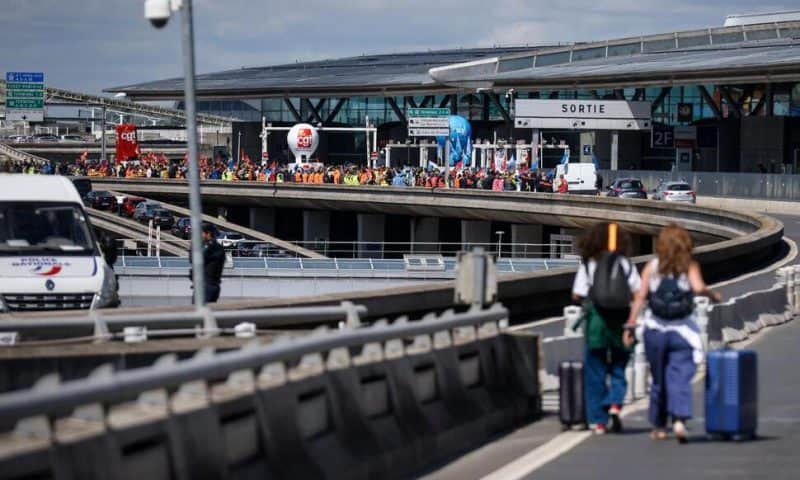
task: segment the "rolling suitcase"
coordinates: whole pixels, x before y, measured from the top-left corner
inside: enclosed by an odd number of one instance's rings
[[[707,365],[705,400],[705,412],[706,432],[712,435],[720,435],[724,438],[739,437],[754,437],[757,429],[757,357],[754,351],[724,349],[708,352]]]
[[[558,369],[559,381],[559,418],[564,430],[569,429],[576,425],[586,428],[586,413],[584,395],[583,370],[583,364],[580,362],[571,362],[567,361],[560,364]]]

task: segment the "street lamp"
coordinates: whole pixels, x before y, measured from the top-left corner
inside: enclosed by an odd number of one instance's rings
[[[501,245],[502,247],[502,238],[505,232],[501,230],[495,232],[498,237],[497,250],[497,255],[498,259],[501,258],[502,254]]]
[[[145,16],[155,28],[162,28],[167,24],[172,12],[181,11],[183,61],[184,73],[185,107],[189,164],[188,168],[191,235],[192,278],[193,284],[194,303],[196,308],[200,308],[205,305],[204,264],[201,233],[202,229],[202,209],[201,205],[196,118],[194,49],[192,14],[192,0],[144,0]]]

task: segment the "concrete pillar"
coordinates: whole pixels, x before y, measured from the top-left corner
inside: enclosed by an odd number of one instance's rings
[[[417,253],[438,253],[439,249],[437,245],[431,245],[439,242],[439,229],[440,221],[438,217],[416,217],[410,219],[411,238],[412,248],[412,252]]]
[[[249,210],[249,228],[271,235],[275,235],[275,211],[273,208],[257,207],[251,207]]]
[[[330,238],[330,213],[326,211],[306,210],[303,213],[303,238],[304,242],[327,242]],[[306,243],[306,248],[313,247],[310,243]]]
[[[543,230],[542,225],[512,224],[511,229],[512,257],[546,257],[548,252],[544,252],[543,241]],[[539,244],[537,245],[524,245],[526,244]]]
[[[358,254],[359,258],[381,258],[382,254],[385,228],[385,215],[377,214],[357,214],[357,226]]]
[[[491,222],[485,221],[461,220],[461,240],[463,249],[468,250],[475,244],[481,244],[486,249],[488,244],[492,242]]]
[[[615,130],[611,132],[611,143],[610,166],[610,170],[614,171],[618,170],[619,161],[618,157],[619,147],[619,132]]]

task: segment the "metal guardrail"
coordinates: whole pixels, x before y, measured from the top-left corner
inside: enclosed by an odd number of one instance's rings
[[[39,165],[50,163],[50,161],[44,158],[16,149],[4,143],[0,143],[0,155],[4,155],[7,156],[13,160],[19,162],[30,162]]]
[[[78,316],[55,318],[43,316],[16,320],[12,318],[0,322],[0,335],[4,340],[3,345],[10,346],[31,340],[73,339],[77,338],[95,342],[122,339],[126,341],[144,341],[147,337],[204,336],[214,336],[226,333],[234,333],[240,336],[253,336],[257,330],[317,326],[321,324],[344,324],[357,327],[368,311],[365,307],[343,301],[339,306],[325,306],[223,311],[203,309],[193,311],[138,314],[116,314],[112,311],[105,313],[97,311]]]
[[[662,181],[686,181],[699,196],[729,197],[795,201],[800,200],[800,175],[773,173],[766,174],[758,173],[704,172],[640,171],[636,170],[601,171],[605,187],[618,178],[639,178],[649,191],[653,189]]]
[[[309,336],[298,338],[277,340],[269,345],[210,355],[201,354],[189,360],[175,363],[167,368],[157,366],[117,372],[108,378],[90,378],[60,383],[57,388],[41,391],[34,388],[0,395],[0,417],[6,422],[13,422],[40,415],[60,415],[85,405],[101,404],[106,406],[128,400],[148,391],[172,389],[191,382],[221,379],[240,371],[264,368],[265,373],[270,371],[270,364],[277,362],[295,362],[310,354],[336,351],[342,356],[355,347],[377,348],[377,358],[383,358],[381,343],[413,338],[417,348],[442,348],[462,339],[473,340],[478,336],[494,335],[507,323],[508,311],[497,303],[485,310],[474,309],[458,315],[450,311],[437,318],[433,317],[414,322],[407,322],[401,319],[391,324],[380,322],[370,326],[356,329],[349,328],[332,332],[320,330]],[[393,355],[403,355],[404,348],[401,342],[393,347],[401,349]],[[337,368],[330,361],[329,368]]]

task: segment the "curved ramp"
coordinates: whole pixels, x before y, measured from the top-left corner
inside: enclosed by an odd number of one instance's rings
[[[256,230],[249,228],[212,216],[204,214],[202,217],[203,221],[213,224],[222,229],[238,233],[256,240],[269,243],[302,257],[323,259],[328,258],[312,250],[307,249]],[[190,210],[182,207],[159,200],[142,197],[159,203],[166,209],[186,217],[190,216]],[[114,195],[125,195],[125,193],[111,190]],[[94,182],[99,187],[106,185],[102,182]]]
[[[138,238],[146,239],[148,227],[132,220],[127,219],[115,214],[86,207],[86,210],[89,214],[93,226],[122,236],[127,238],[140,239]],[[188,247],[188,241],[180,239],[166,232],[162,231],[161,236],[162,242],[159,249],[172,255],[179,256],[186,256]]]

